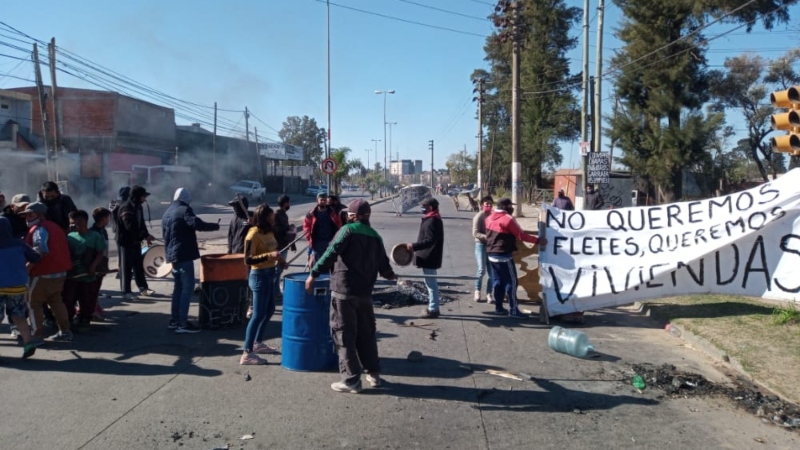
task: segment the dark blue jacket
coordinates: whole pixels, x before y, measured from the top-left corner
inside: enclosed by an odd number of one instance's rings
[[[34,263],[41,259],[41,255],[35,251],[22,240],[13,236],[10,223],[5,217],[0,217],[0,259],[3,263],[3,270],[0,270],[0,288],[6,288],[22,286],[26,285],[28,281],[28,274],[26,268],[26,261]]]
[[[200,257],[197,241],[196,231],[219,231],[219,224],[207,223],[196,217],[188,203],[180,200],[175,200],[169,205],[162,218],[162,230],[167,261],[171,263],[194,260]]]

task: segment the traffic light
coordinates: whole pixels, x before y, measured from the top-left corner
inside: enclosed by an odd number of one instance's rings
[[[777,92],[770,94],[771,103],[774,107],[783,108],[788,108],[787,112],[772,115],[771,120],[772,128],[777,130],[789,131],[787,135],[772,137],[771,142],[773,151],[789,153],[793,156],[800,156],[800,86],[793,86],[786,90]]]

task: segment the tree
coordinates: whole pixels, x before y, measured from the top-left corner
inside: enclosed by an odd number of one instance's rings
[[[282,141],[287,144],[299,146],[304,149],[304,163],[319,166],[324,152],[324,144],[327,136],[324,128],[318,127],[316,120],[307,116],[288,116],[282,127],[278,134]]]
[[[672,202],[682,196],[683,167],[696,165],[709,158],[707,152],[719,125],[700,110],[708,98],[708,78],[705,56],[707,42],[700,32],[712,17],[723,17],[728,22],[746,22],[749,30],[759,16],[766,29],[789,19],[785,9],[776,9],[780,5],[793,3],[797,0],[763,0],[743,4],[736,0],[720,0],[713,2],[696,2],[692,0],[666,0],[655,2],[648,0],[614,0],[615,4],[622,9],[625,19],[616,34],[625,44],[611,62],[617,68],[616,89],[622,104],[617,115],[610,120],[612,137],[623,151],[621,162],[642,175],[655,185],[661,202]]]
[[[576,77],[570,73],[567,53],[577,45],[577,39],[570,35],[572,26],[578,22],[582,9],[567,6],[563,0],[531,0],[521,3],[520,28],[522,46],[520,64],[520,88],[524,93],[520,109],[521,164],[528,183],[541,184],[543,170],[552,171],[563,162],[559,142],[574,139],[579,132],[578,103],[574,94]],[[491,71],[475,70],[471,78],[484,78],[487,89],[483,110],[488,133],[483,144],[484,152],[483,166],[490,180],[504,182],[510,178],[511,143],[511,39],[501,40],[502,31],[498,29],[487,40],[484,48]],[[499,12],[490,17],[498,24],[502,22],[504,14]]]
[[[362,167],[362,164],[359,159],[348,160],[348,156],[353,151],[348,147],[342,147],[333,150],[331,153],[331,158],[335,160],[337,164],[337,169],[331,177],[332,179],[332,184],[329,188],[338,195],[341,191],[341,181],[349,176],[349,173]]]
[[[477,173],[477,169],[476,165],[477,161],[476,157],[463,151],[449,155],[445,164],[450,174],[451,180],[452,183],[458,185],[469,183],[476,180]]]
[[[769,180],[768,171],[775,177],[777,173],[781,173],[785,168],[783,156],[774,154],[767,136],[772,133],[770,118],[776,111],[768,102],[770,91],[783,89],[800,80],[792,66],[800,57],[800,51],[794,50],[783,57],[773,61],[754,55],[745,54],[725,60],[724,66],[728,71],[710,71],[712,95],[716,98],[717,109],[738,108],[744,117],[747,128],[747,138],[748,154],[758,169],[761,177],[765,182]]]

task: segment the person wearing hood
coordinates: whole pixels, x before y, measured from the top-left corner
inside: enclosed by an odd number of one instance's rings
[[[492,272],[495,310],[495,314],[524,319],[529,317],[518,309],[517,296],[517,275],[516,268],[513,258],[513,253],[516,249],[516,239],[542,246],[546,245],[546,240],[524,232],[518,223],[513,217],[514,205],[510,199],[502,198],[498,200],[496,208],[486,219],[486,247],[487,255]],[[504,297],[508,299],[509,309],[502,308]]]
[[[171,318],[168,324],[168,329],[174,329],[177,334],[190,333],[197,333],[201,330],[188,320],[189,307],[195,284],[194,260],[200,257],[196,234],[197,231],[219,231],[219,224],[207,223],[196,217],[190,205],[192,197],[186,188],[178,188],[175,192],[172,202],[165,212],[162,218],[162,230],[167,262],[171,263],[174,282],[172,297]]]
[[[119,250],[120,272],[120,288],[125,300],[135,300],[138,296],[133,294],[131,288],[132,277],[134,278],[141,295],[152,296],[155,292],[149,288],[145,275],[141,243],[145,239],[150,246],[155,238],[147,231],[143,210],[143,205],[150,194],[143,186],[133,186],[130,191],[130,197],[120,205],[116,215],[117,225],[116,242]]]
[[[26,319],[27,307],[26,298],[28,277],[25,263],[35,263],[41,259],[41,255],[17,237],[13,236],[10,222],[4,217],[0,217],[0,259],[3,263],[4,270],[0,271],[0,315],[4,311],[10,316],[22,340],[24,347],[22,358],[27,359],[35,353],[37,347],[43,344],[43,339],[31,336],[30,328]]]
[[[64,231],[65,235],[69,233],[69,213],[78,209],[70,196],[61,193],[59,186],[54,181],[47,181],[42,186],[38,194],[39,202],[43,203],[47,208],[47,216],[49,220],[55,223]]]
[[[557,196],[554,200],[552,206],[564,211],[571,211],[575,209],[574,205],[570,197],[566,196],[563,188],[558,190]]]
[[[409,251],[415,252],[414,258],[415,266],[423,269],[423,274],[428,275],[425,279],[425,284],[428,290],[429,304],[419,317],[426,318],[436,318],[440,316],[438,283],[435,277],[442,264],[444,239],[443,223],[439,211],[439,203],[434,197],[428,197],[421,202],[423,216],[418,235],[417,242],[405,244]]]
[[[248,198],[237,194],[235,198],[228,202],[228,206],[232,206],[234,213],[228,231],[228,254],[239,254],[244,253],[244,239],[251,226],[251,215],[248,210],[249,204]]]

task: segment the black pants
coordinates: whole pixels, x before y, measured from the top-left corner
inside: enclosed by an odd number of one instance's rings
[[[141,246],[135,247],[122,247],[118,247],[119,254],[118,258],[119,262],[120,280],[120,291],[124,294],[131,293],[131,285],[132,277],[135,277],[136,284],[140,291],[148,288],[148,286],[143,266],[143,258]]]
[[[369,373],[380,373],[380,367],[376,337],[376,323],[371,296],[357,297],[333,293],[332,297],[330,316],[330,323],[332,334],[332,338],[336,346],[339,360],[339,368],[343,381],[351,385],[358,381],[364,369]]]

